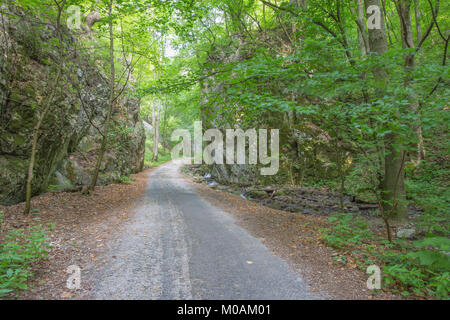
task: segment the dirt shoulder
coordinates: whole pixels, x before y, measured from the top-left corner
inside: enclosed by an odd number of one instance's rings
[[[206,185],[192,181],[192,176],[185,174],[186,180],[195,185],[200,195],[208,201],[233,215],[236,219],[238,224],[249,231],[254,237],[261,238],[265,245],[275,254],[288,261],[292,268],[298,271],[314,292],[330,299],[398,299],[400,298],[386,291],[372,292],[366,287],[367,275],[356,267],[356,263],[349,261],[344,265],[333,260],[339,253],[321,243],[319,230],[328,226],[328,220],[324,217],[297,214],[273,209],[245,199],[238,195],[215,190]]]
[[[37,264],[32,270],[35,276],[28,283],[30,289],[21,292],[11,297],[13,299],[55,299],[80,298],[89,288],[89,275],[96,266],[101,263],[98,259],[102,252],[108,248],[109,244],[117,230],[127,222],[134,214],[133,209],[139,204],[139,200],[146,186],[149,169],[133,176],[135,180],[128,185],[124,184],[115,184],[97,187],[91,195],[86,196],[78,192],[74,193],[63,192],[57,193],[47,193],[32,199],[32,207],[39,210],[27,217],[23,216],[24,203],[6,207],[0,206],[0,210],[4,210],[4,220],[3,233],[13,229],[25,228],[34,223],[46,224],[50,223],[54,224],[54,228],[49,234],[50,243],[54,247],[50,250],[48,259]],[[67,266],[76,265],[80,267],[82,271],[81,276],[81,291],[71,291],[66,288],[66,282],[69,275],[66,272]]]

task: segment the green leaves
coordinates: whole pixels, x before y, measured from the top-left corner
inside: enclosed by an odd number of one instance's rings
[[[418,263],[422,266],[429,267],[437,271],[445,271],[450,270],[450,256],[448,255],[450,251],[450,239],[443,237],[429,237],[422,240],[416,241],[413,243],[415,247],[420,249],[427,248],[429,249],[425,250],[421,250],[414,252],[409,253],[408,256],[414,259]]]
[[[41,225],[33,225],[26,229],[16,229],[6,234],[4,243],[0,244],[0,297],[3,297],[14,291],[27,289],[27,280],[34,275],[30,270],[32,263],[47,257],[47,250],[50,249],[47,238],[46,231]]]
[[[445,252],[449,252],[450,250],[450,239],[446,237],[429,237],[422,240],[416,241],[414,242],[414,246],[418,248],[431,247],[433,247],[441,250]]]
[[[421,251],[413,252],[409,253],[408,256],[414,259],[422,266],[426,267],[430,267],[438,271],[442,271],[449,270],[450,266],[450,258],[445,254],[441,253],[437,251],[425,250],[419,250]]]
[[[327,243],[333,247],[341,249],[345,248],[353,244],[361,244],[370,239],[373,239],[374,235],[369,229],[367,221],[359,217],[357,217],[352,214],[345,214],[341,213],[330,217],[328,220],[334,224],[332,228],[322,230],[322,237]]]

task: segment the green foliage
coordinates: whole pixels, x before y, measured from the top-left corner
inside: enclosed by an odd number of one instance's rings
[[[386,264],[382,269],[385,276],[385,283],[388,285],[398,284],[404,288],[402,292],[405,294],[413,293],[420,296],[427,295],[435,296],[440,299],[449,299],[448,293],[450,286],[450,257],[448,256],[449,244],[450,239],[441,237],[433,237],[414,242],[413,246],[401,253],[390,251],[383,253],[383,259]]]
[[[321,230],[322,238],[326,243],[335,248],[341,249],[351,245],[349,244],[359,245],[373,238],[373,235],[366,220],[351,214],[340,214],[330,217],[328,220],[333,223],[332,227]]]
[[[450,204],[448,200],[450,196],[450,191],[447,185],[449,172],[448,163],[441,165],[431,160],[435,157],[440,155],[434,152],[428,155],[430,161],[425,161],[420,166],[408,167],[407,174],[410,178],[406,182],[407,193],[419,207],[423,209],[423,214],[419,217],[417,225],[428,235],[434,234],[449,235],[450,222],[448,213],[450,212]]]
[[[120,178],[120,182],[121,184],[125,184],[130,185],[134,180],[135,182],[136,178],[128,176],[121,176]]]
[[[450,240],[446,237],[428,237],[411,243],[403,241],[397,241],[393,244],[380,242],[378,237],[371,232],[365,219],[349,214],[339,214],[328,218],[334,226],[321,230],[321,236],[325,243],[339,250],[348,251],[357,246],[358,250],[353,250],[359,260],[365,265],[379,264],[383,273],[384,286],[392,288],[394,292],[398,292],[406,296],[413,294],[417,296],[434,296],[440,299],[448,299],[448,295],[450,280],[449,276],[450,264],[450,258],[448,254],[450,250]],[[347,259],[344,254],[334,260],[345,264]]]
[[[413,252],[408,253],[408,257],[413,259],[416,263],[424,267],[427,267],[438,272],[450,270],[450,256],[447,254],[450,253],[450,239],[443,237],[431,237],[421,240],[413,242],[414,248],[420,249],[420,250]]]
[[[0,297],[4,297],[13,292],[19,290],[23,290],[28,288],[27,282],[33,275],[31,268],[33,264],[42,259],[47,259],[47,250],[51,248],[48,243],[47,236],[47,229],[41,225],[36,224],[24,229],[16,229],[9,232],[5,235],[0,246]]]
[[[64,186],[60,185],[49,185],[48,187],[48,191],[51,192],[56,192],[60,190],[62,190],[60,189]]]
[[[158,161],[153,161],[153,157],[152,152],[147,149],[145,155],[145,159],[144,163],[146,168],[149,168],[156,167],[167,162],[171,160],[171,155],[169,154],[164,154],[162,149],[160,149],[160,152],[158,157]]]

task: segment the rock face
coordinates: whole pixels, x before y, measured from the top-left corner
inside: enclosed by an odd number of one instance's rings
[[[92,125],[100,126],[106,117],[109,92],[108,80],[89,58],[76,51],[76,39],[72,37],[68,30],[64,31],[66,55],[63,59],[58,59],[58,51],[50,45],[55,38],[55,29],[49,24],[44,24],[35,17],[14,6],[8,9],[13,15],[3,16],[5,28],[0,34],[0,204],[7,205],[23,201],[34,128],[42,112],[42,101],[48,98],[59,61],[71,62],[64,65],[62,78],[55,86],[55,93],[50,111],[44,118],[39,137],[32,191],[34,195],[47,191],[49,187],[59,189],[68,188],[74,185],[89,183],[100,135]],[[129,89],[114,107],[114,126],[113,135],[103,162],[99,182],[104,184],[118,180],[122,176],[137,172],[143,169],[145,146],[145,133],[140,116],[140,100],[127,96]]]
[[[217,102],[209,97],[224,93],[224,84],[211,77],[201,83],[204,97],[201,103],[201,114],[204,131],[211,128],[220,129],[224,135],[226,129],[233,128],[247,130],[238,125],[235,120],[228,117],[229,111],[220,103]],[[209,170],[214,179],[221,183],[228,184],[235,184],[244,186],[256,184],[259,178],[258,171],[259,169],[257,165],[243,164],[211,164]],[[243,40],[239,38],[235,41],[240,44],[235,51],[229,48],[218,48],[216,52],[211,53],[211,59],[225,63],[231,63],[243,60],[248,56],[248,52],[241,50]],[[216,70],[209,70],[210,74]],[[226,145],[224,145],[224,152],[226,149]]]
[[[271,108],[251,107],[241,104],[238,99],[230,98],[227,88],[232,87],[232,81],[227,82],[223,80],[223,76],[215,76],[217,65],[232,65],[238,63],[243,63],[240,67],[232,69],[231,79],[247,68],[245,61],[249,61],[258,54],[247,35],[236,33],[228,45],[211,47],[206,65],[206,71],[213,76],[205,77],[201,84],[203,98],[201,102],[201,112],[204,130],[215,128],[221,129],[223,133],[225,129],[240,129],[244,131],[251,128],[260,129],[279,129],[280,152],[278,174],[265,176],[260,173],[260,169],[268,166],[245,164],[240,165],[234,164],[213,164],[209,166],[209,171],[214,179],[220,183],[246,186],[260,184],[266,185],[283,184],[302,184],[305,177],[319,181],[324,178],[338,175],[335,164],[336,148],[332,143],[329,134],[311,121],[310,117],[304,117],[296,113],[294,108],[285,108],[275,104]],[[283,100],[294,102],[299,105],[305,105],[310,103],[297,95],[296,90],[289,89],[290,85],[283,82],[272,83],[264,80],[264,86],[254,88],[250,86],[243,90],[238,84],[234,90],[235,94],[241,90],[253,95],[262,97],[267,91],[277,96],[283,96]],[[266,33],[256,34],[252,36],[262,40],[260,45],[265,46],[275,56],[292,54],[285,28],[271,30]],[[351,146],[339,145],[346,152]],[[350,152],[346,155],[350,161]],[[239,83],[241,79],[237,79],[235,83]]]

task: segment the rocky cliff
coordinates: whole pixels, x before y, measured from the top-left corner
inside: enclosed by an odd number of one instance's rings
[[[52,86],[56,65],[61,61],[65,61],[61,80],[55,86],[55,94],[50,111],[44,118],[39,137],[34,174],[33,189],[34,195],[53,189],[60,189],[89,183],[92,169],[95,162],[100,135],[96,128],[101,126],[106,117],[109,90],[107,77],[92,59],[78,50],[78,41],[68,30],[64,31],[64,41],[65,57],[61,60],[53,44],[56,37],[55,27],[41,18],[37,18],[21,9],[2,8],[0,28],[0,204],[8,205],[23,201],[34,128],[42,112],[42,102],[47,98]],[[140,116],[140,100],[131,96],[132,87],[128,87],[114,107],[114,128],[109,146],[102,165],[99,183],[104,184],[119,180],[121,176],[137,172],[143,169],[145,146],[145,133]]]

